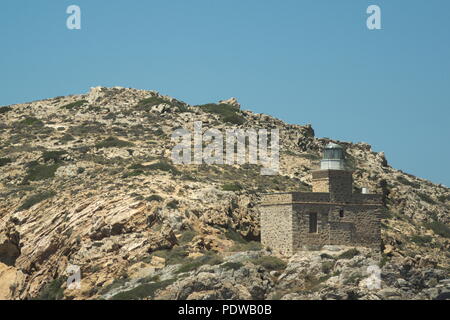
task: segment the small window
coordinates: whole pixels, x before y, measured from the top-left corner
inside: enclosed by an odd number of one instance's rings
[[[339,211],[339,215],[342,219],[344,216],[344,209],[340,209]]]
[[[317,213],[309,213],[309,233],[317,233],[318,228],[317,227]]]

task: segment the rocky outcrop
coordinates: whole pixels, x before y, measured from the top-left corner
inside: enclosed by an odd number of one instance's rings
[[[9,223],[3,224],[3,230],[0,231],[0,263],[10,266],[14,266],[16,260],[20,255],[21,251],[20,246],[20,235],[15,228],[13,224]]]
[[[355,193],[363,187],[385,195],[386,210],[382,222],[382,253],[362,250],[351,259],[337,259],[343,249],[306,253],[292,257],[285,269],[270,270],[257,263],[259,257],[272,254],[258,247],[260,234],[258,205],[260,192],[309,191],[311,184],[311,172],[318,164],[321,148],[332,140],[317,138],[311,125],[292,125],[270,116],[242,109],[236,99],[220,101],[218,110],[192,106],[154,91],[96,87],[87,93],[15,105],[0,115],[0,259],[4,274],[0,279],[0,294],[7,299],[26,299],[38,297],[49,288],[61,286],[65,298],[76,299],[110,298],[144,284],[158,289],[141,298],[233,299],[440,299],[448,295],[450,189],[391,168],[384,153],[374,152],[369,144],[338,142],[346,148],[348,164],[354,170]],[[280,175],[270,177],[260,176],[260,167],[253,165],[175,165],[169,160],[174,143],[171,139],[172,130],[182,127],[192,130],[193,121],[202,121],[203,129],[252,128],[278,128],[280,132]],[[364,282],[369,276],[366,269],[373,265],[381,265],[383,285],[379,291],[366,290]],[[64,285],[69,264],[81,267],[82,280],[81,291],[68,290]],[[213,265],[199,263],[195,258],[215,253],[223,261]],[[193,270],[177,273],[183,262],[196,264]]]
[[[13,267],[8,266],[0,262],[0,300],[8,300],[17,298],[18,293],[22,291],[25,283],[26,277],[21,271]]]

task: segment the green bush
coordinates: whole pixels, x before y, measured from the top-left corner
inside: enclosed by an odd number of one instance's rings
[[[240,191],[244,188],[238,183],[232,183],[230,184],[225,184],[222,186],[222,190],[225,191],[230,191],[237,192],[235,191]]]
[[[110,300],[138,300],[146,298],[152,299],[157,291],[165,288],[170,285],[176,281],[176,279],[169,279],[171,280],[159,281],[161,282],[148,283],[142,284],[128,291],[121,292],[113,296]]]
[[[26,199],[18,209],[18,211],[26,210],[30,208],[36,204],[41,202],[52,197],[56,195],[56,193],[52,191],[44,191],[46,192],[39,193],[31,196]]]
[[[159,161],[159,162],[146,166],[145,169],[150,170],[158,170],[162,171],[169,172],[175,175],[179,175],[180,173],[174,166],[169,163],[165,161]]]
[[[423,245],[431,242],[432,241],[432,237],[427,235],[423,236],[417,235],[413,235],[410,240],[415,243],[421,245]]]
[[[222,265],[223,269],[228,270],[234,270],[234,271],[238,270],[243,267],[243,264],[240,262],[227,262]]]
[[[117,148],[121,148],[133,146],[133,143],[126,141],[121,140],[115,137],[109,137],[104,140],[103,141],[96,144],[95,147],[99,149],[102,148],[113,148],[113,147]]]
[[[35,164],[33,164],[28,168],[27,175],[25,178],[25,182],[32,181],[37,181],[49,179],[53,178],[55,175],[55,173],[59,166],[59,164],[47,165]]]
[[[165,100],[164,98],[154,96],[156,97],[151,97],[141,100],[135,107],[135,109],[145,111],[151,111],[151,107],[162,104],[167,104],[171,106],[178,107],[181,113],[182,112],[189,112],[189,110],[186,106],[186,105],[180,102],[174,100],[172,101]]]
[[[135,171],[128,172],[124,174],[123,174],[122,178],[136,177],[137,176],[144,175],[145,173],[144,171],[140,170],[133,170]]]
[[[13,161],[9,158],[0,158],[0,167],[4,166],[12,162]]]
[[[170,104],[169,102],[160,97],[151,97],[141,100],[135,107],[136,109],[146,111],[150,111],[152,107],[157,105],[164,104]]]
[[[357,249],[353,248],[344,252],[337,257],[337,259],[351,259],[356,256],[360,254],[360,253]]]
[[[226,104],[206,104],[204,105],[197,106],[206,112],[219,115],[222,121],[227,122],[232,124],[241,125],[245,122],[245,118],[242,115],[238,107]]]
[[[424,193],[420,192],[417,193],[417,194],[421,200],[430,204],[434,204],[435,202],[430,196]]]
[[[53,160],[55,163],[60,161],[61,160],[61,156],[66,154],[66,152],[64,151],[44,151],[42,154],[42,159],[46,162]]]
[[[105,133],[104,124],[97,122],[87,122],[82,125],[70,127],[66,133],[75,136],[96,135]]]
[[[24,126],[40,127],[44,126],[44,123],[40,120],[36,118],[32,117],[27,117],[19,122],[19,126],[23,127]]]
[[[450,201],[450,194],[446,194],[448,195],[442,195],[438,196],[438,200],[441,202],[445,203],[449,201]]]
[[[383,253],[379,263],[379,267],[381,268],[385,266],[389,261],[391,259],[386,255],[384,254]]]
[[[257,251],[262,250],[262,246],[261,243],[255,241],[251,241],[247,243],[236,243],[231,249],[232,252],[236,252],[253,251]]]
[[[80,107],[89,102],[85,100],[80,100],[69,104],[67,104],[61,107],[62,108],[70,110],[76,108]]]
[[[253,259],[252,262],[254,264],[259,265],[270,271],[277,270],[282,270],[286,268],[286,263],[282,260],[276,257],[272,256],[265,256],[255,259]]]
[[[185,244],[191,242],[194,237],[195,237],[197,233],[195,231],[191,230],[187,230],[183,232],[179,239],[179,243],[181,244]]]
[[[327,274],[330,273],[333,268],[335,264],[335,261],[333,261],[327,260],[329,261],[324,261],[321,268],[323,273]]]
[[[416,189],[419,188],[420,188],[420,184],[416,182],[412,181],[411,181],[407,179],[402,176],[398,176],[397,179],[401,184],[404,184],[412,187]]]
[[[334,260],[335,258],[332,256],[326,253],[324,253],[320,255],[321,259],[330,259]]]
[[[187,260],[186,259],[188,255],[188,253],[185,247],[180,246],[176,246],[169,250],[159,250],[152,253],[152,255],[166,259],[165,263],[168,265],[178,264],[182,263]]]
[[[346,285],[351,284],[357,285],[364,277],[360,273],[356,272],[352,274],[346,279],[345,279],[343,283]]]
[[[226,238],[227,238],[234,241],[235,242],[239,243],[246,244],[247,242],[242,236],[240,233],[230,228],[229,227],[225,233]]]
[[[179,201],[175,200],[171,200],[171,201],[167,203],[166,207],[170,208],[171,209],[177,209],[179,205]]]
[[[75,140],[75,139],[72,135],[68,134],[65,134],[62,138],[61,136],[60,142],[64,143],[68,143],[67,142]]]
[[[382,219],[390,219],[394,217],[393,213],[388,209],[387,208],[383,208],[381,212],[380,217]]]
[[[152,195],[148,197],[145,199],[149,202],[154,201],[159,202],[163,201],[163,198],[161,196],[157,195]]]
[[[441,222],[437,221],[432,221],[434,222],[428,223],[426,225],[429,229],[433,230],[433,232],[441,236],[446,238],[450,238],[450,227],[447,225]]]
[[[65,281],[63,278],[59,278],[52,281],[46,285],[44,287],[36,299],[39,300],[61,300],[64,296],[64,290],[62,287]]]
[[[8,106],[6,107],[0,107],[0,114],[6,114],[8,112],[12,111],[12,108]]]
[[[177,272],[179,273],[183,273],[191,271],[196,269],[203,265],[215,265],[220,264],[223,262],[222,258],[217,255],[213,253],[208,253],[204,255],[196,258],[185,263],[179,268]]]

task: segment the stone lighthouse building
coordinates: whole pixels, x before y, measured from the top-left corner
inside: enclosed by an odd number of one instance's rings
[[[353,186],[352,171],[346,170],[344,152],[343,148],[339,145],[330,142],[325,148],[319,170],[312,172],[312,192],[296,192],[263,194],[260,208],[261,220],[261,239],[263,246],[271,248],[274,252],[286,255],[290,255],[300,250],[314,249],[326,245],[334,245],[365,246],[375,248],[380,248],[380,214],[383,207],[382,194],[353,193]]]

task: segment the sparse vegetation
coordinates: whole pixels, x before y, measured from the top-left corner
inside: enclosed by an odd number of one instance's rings
[[[416,189],[420,188],[420,184],[416,182],[412,181],[411,181],[400,175],[398,177],[397,175],[397,180],[402,184],[410,186]]]
[[[196,269],[203,265],[214,265],[221,264],[223,261],[221,257],[214,253],[209,252],[204,255],[196,258],[185,263],[179,268],[177,272],[179,273],[183,273],[191,271]]]
[[[60,142],[63,143],[67,143],[67,142],[75,140],[75,139],[72,135],[68,134],[65,134],[62,138],[61,136]]]
[[[381,268],[385,266],[388,263],[390,259],[386,254],[382,253],[382,255],[381,259],[379,263],[379,267]]]
[[[222,190],[225,191],[231,191],[235,192],[240,191],[244,188],[238,183],[236,181],[235,183],[225,184],[222,186]]]
[[[424,193],[420,192],[417,193],[417,194],[421,200],[425,202],[430,204],[434,204],[435,202],[430,196]]]
[[[356,272],[352,274],[348,277],[348,278],[344,280],[344,284],[346,285],[351,284],[357,285],[363,278],[363,277],[360,273]]]
[[[259,265],[270,271],[277,270],[282,270],[286,268],[286,262],[276,257],[272,256],[264,256],[250,261],[254,264]]]
[[[162,98],[160,97],[154,96],[141,100],[135,107],[136,109],[146,111],[150,111],[152,107],[157,105],[164,104],[169,104],[169,102]]]
[[[52,197],[56,195],[56,193],[52,191],[46,191],[31,196],[26,199],[18,209],[18,211],[26,210],[30,208],[36,204],[41,202]]]
[[[44,151],[42,154],[42,159],[46,162],[50,161],[51,160],[56,163],[61,161],[61,156],[66,154],[66,152],[64,151]]]
[[[188,255],[188,252],[185,247],[181,246],[176,246],[169,250],[159,250],[152,253],[152,255],[160,257],[165,259],[166,260],[166,264],[170,265],[183,263]]]
[[[188,108],[182,103],[178,101],[174,100],[170,101],[164,98],[156,96],[154,96],[141,100],[135,107],[135,109],[144,111],[148,112],[151,111],[152,107],[162,104],[166,104],[171,106],[173,107],[177,107],[180,111],[181,112],[189,112]]]
[[[321,259],[329,259],[334,260],[336,259],[332,256],[326,253],[324,253],[320,255]]]
[[[169,172],[175,175],[179,175],[180,173],[175,167],[166,161],[162,160],[158,162],[150,165],[146,167],[146,169],[151,170],[157,170]]]
[[[253,251],[257,251],[262,250],[262,246],[260,242],[252,241],[248,242],[242,243],[235,243],[235,244],[231,249],[232,252],[236,252]]]
[[[43,127],[44,125],[44,123],[40,120],[34,117],[28,117],[17,123],[18,128],[19,127]]]
[[[8,106],[4,107],[0,107],[0,114],[5,114],[13,110],[12,109],[12,108]]]
[[[63,278],[57,278],[49,283],[45,286],[44,287],[36,299],[37,300],[61,300],[64,296],[64,290],[62,287],[65,281]]]
[[[227,238],[234,241],[238,243],[245,244],[248,242],[243,238],[241,234],[231,228],[228,228],[225,232],[225,234],[226,238]]]
[[[146,198],[147,201],[149,202],[153,201],[160,202],[164,200],[161,196],[154,194],[156,195],[152,195]]]
[[[82,125],[70,127],[67,132],[67,134],[75,136],[83,136],[93,134],[97,135],[105,133],[104,124],[97,122],[87,122]]]
[[[417,235],[413,235],[410,240],[415,243],[419,245],[424,245],[430,243],[432,241],[432,237],[427,235],[423,236]]]
[[[61,107],[61,108],[70,110],[75,109],[79,107],[83,106],[83,105],[88,103],[88,101],[84,100],[80,100],[69,104],[67,104]]]
[[[441,222],[437,221],[432,221],[434,222],[428,223],[426,224],[426,228],[427,227],[432,230],[433,230],[433,232],[441,236],[446,238],[450,238],[450,227],[447,225]]]
[[[322,264],[322,272],[326,274],[330,273],[333,268],[335,264],[335,261],[327,260],[329,261],[324,261]]]
[[[197,233],[195,231],[191,230],[187,230],[183,232],[179,239],[178,239],[180,244],[185,244],[191,242],[194,237],[195,237]]]
[[[31,162],[28,167],[27,174],[24,180],[24,183],[27,183],[29,181],[38,181],[43,180],[50,179],[54,177],[55,173],[59,166],[59,164],[45,165],[40,164],[36,162]]]
[[[450,201],[450,194],[446,194],[448,195],[442,195],[438,196],[438,200],[441,202],[445,203]]]
[[[344,252],[337,257],[337,259],[351,259],[356,256],[360,254],[360,253],[357,249],[353,248]]]
[[[227,104],[207,104],[203,105],[197,106],[206,112],[219,115],[222,121],[237,125],[242,125],[245,121],[245,119],[238,108],[234,106]]]
[[[115,137],[109,137],[104,140],[96,144],[95,147],[99,149],[102,148],[122,148],[129,147],[133,146],[133,143],[126,141],[121,140]]]
[[[170,208],[171,209],[177,209],[179,205],[179,201],[175,200],[171,200],[171,201],[167,203],[166,207]]]
[[[243,267],[243,264],[240,262],[234,262],[231,261],[227,262],[222,265],[223,269],[228,270],[234,270],[234,271],[238,270]]]
[[[385,208],[383,208],[381,212],[380,217],[382,219],[390,219],[394,217],[394,215],[389,209]]]
[[[11,158],[0,158],[0,167],[2,167],[10,163],[12,163],[12,162]]]

